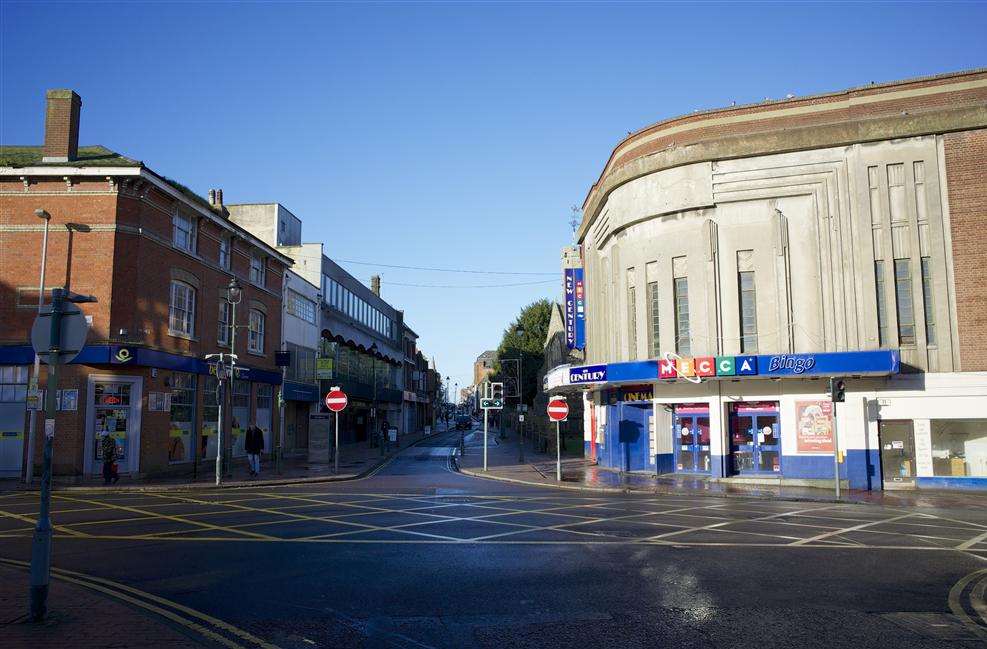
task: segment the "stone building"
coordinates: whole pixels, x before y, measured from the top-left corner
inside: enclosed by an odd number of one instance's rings
[[[903,487],[987,488],[987,286],[983,236],[987,221],[987,71],[977,70],[849,89],[840,92],[706,111],[666,120],[629,135],[614,150],[587,197],[578,234],[586,278],[586,364],[548,373],[550,387],[568,384],[585,387],[584,431],[587,454],[621,470],[696,473],[715,479],[773,483],[833,484],[835,443],[842,480],[851,487],[871,489]],[[827,393],[829,377],[846,379],[846,401],[832,406]]]

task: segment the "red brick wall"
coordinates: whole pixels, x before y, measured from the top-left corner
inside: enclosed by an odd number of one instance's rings
[[[987,230],[987,129],[947,134],[945,137],[945,161],[951,226],[960,354],[960,366],[963,371],[987,371],[987,281],[987,257],[984,234]]]

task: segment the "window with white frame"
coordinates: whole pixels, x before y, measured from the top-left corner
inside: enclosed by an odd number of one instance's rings
[[[220,266],[225,269],[229,269],[231,262],[231,241],[229,237],[225,236],[221,236],[219,242],[219,248],[218,261]]]
[[[173,245],[178,248],[190,252],[195,252],[196,230],[195,221],[191,218],[180,212],[176,212],[172,217],[173,233]]]
[[[195,307],[195,289],[190,285],[174,279],[171,284],[171,290],[169,314],[169,333],[187,336],[194,336]]]
[[[316,315],[316,306],[314,302],[306,298],[302,295],[290,289],[287,292],[287,309],[288,313],[308,322],[314,324]]]
[[[248,351],[259,354],[264,354],[265,316],[264,312],[254,309],[249,310],[248,335]]]
[[[230,343],[230,324],[231,304],[225,299],[219,299],[219,306],[217,340],[218,345],[228,346]]]
[[[255,284],[263,287],[265,284],[265,262],[263,257],[256,252],[251,254],[250,267],[250,281]]]

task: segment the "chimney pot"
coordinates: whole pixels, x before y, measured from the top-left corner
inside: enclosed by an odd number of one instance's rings
[[[68,162],[76,160],[78,156],[78,142],[80,115],[82,103],[80,96],[70,89],[49,89],[46,94],[46,108],[45,135],[42,162]]]
[[[216,192],[214,189],[210,189],[208,193],[208,200],[210,204],[211,205],[215,206],[216,204]]]
[[[223,189],[215,189],[215,197],[216,203],[218,207],[223,207]]]
[[[381,279],[380,275],[373,275],[371,278],[371,290],[376,296],[380,297],[381,291]]]

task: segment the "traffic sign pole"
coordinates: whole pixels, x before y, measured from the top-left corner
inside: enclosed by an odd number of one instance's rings
[[[324,398],[324,403],[327,409],[335,413],[334,461],[334,473],[338,475],[340,450],[339,441],[339,421],[340,413],[348,404],[348,397],[339,387],[333,386]]]
[[[557,428],[557,481],[561,482],[562,478],[561,469],[560,440],[560,422],[556,420]]]
[[[334,474],[338,475],[339,467],[339,456],[340,452],[339,445],[339,422],[340,412],[335,412],[335,426],[334,449]]]
[[[550,399],[547,408],[547,413],[550,419],[556,422],[557,428],[557,437],[556,441],[557,457],[557,468],[556,473],[557,481],[561,482],[562,478],[561,469],[561,444],[560,423],[568,417],[569,410],[568,405],[564,397],[557,396]]]
[[[487,447],[488,433],[488,415],[489,409],[484,409],[484,442],[483,465],[483,470],[487,472],[487,455],[488,451]]]

